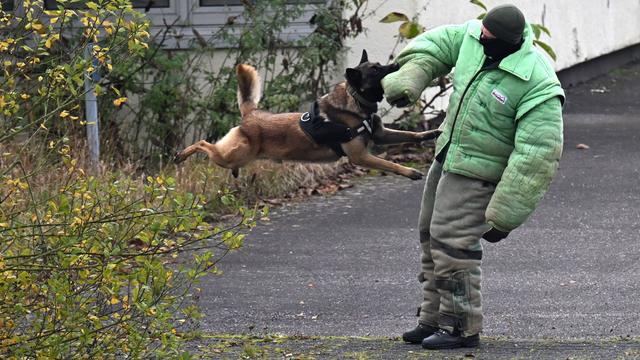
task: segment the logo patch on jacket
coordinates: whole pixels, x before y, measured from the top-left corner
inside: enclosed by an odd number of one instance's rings
[[[499,102],[504,105],[507,101],[507,97],[499,91],[496,89],[494,89],[491,93],[492,96]]]

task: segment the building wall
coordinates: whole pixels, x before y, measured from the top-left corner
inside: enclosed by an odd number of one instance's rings
[[[640,43],[640,0],[483,0],[488,8],[506,3],[512,3],[520,8],[529,22],[543,24],[551,30],[552,38],[543,35],[542,40],[553,46],[558,58],[554,65],[557,71],[596,57],[636,44]],[[369,0],[365,13],[376,11],[363,21],[368,33],[348,43],[350,49],[345,60],[347,65],[357,63],[362,47],[367,49],[371,59],[379,59],[383,63],[392,52],[399,23],[383,24],[378,21],[391,11],[404,12],[409,18],[419,13],[419,22],[428,29],[447,24],[462,23],[479,15],[483,11],[466,0]],[[394,52],[396,54],[404,45],[400,45]]]

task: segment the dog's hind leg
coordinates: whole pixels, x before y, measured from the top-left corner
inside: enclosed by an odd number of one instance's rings
[[[184,161],[189,157],[195,153],[200,152],[206,154],[210,159],[215,160],[220,157],[215,145],[204,140],[201,140],[189,146],[180,152],[175,155],[174,159],[174,163],[180,163]]]
[[[180,163],[190,156],[197,152],[205,153],[211,161],[222,167],[230,169],[237,175],[238,171],[237,169],[245,165],[254,159],[255,155],[248,138],[242,133],[239,127],[235,127],[217,143],[213,144],[203,140],[199,141],[194,144],[189,146],[175,156],[174,162]]]

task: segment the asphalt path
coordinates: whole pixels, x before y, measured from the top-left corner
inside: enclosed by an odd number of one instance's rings
[[[617,70],[606,76],[568,90],[565,111],[565,147],[560,169],[550,190],[532,217],[505,240],[497,244],[484,243],[483,284],[485,324],[483,336],[525,339],[602,339],[614,337],[640,337],[640,115],[640,65]],[[273,209],[268,222],[261,223],[246,239],[246,245],[239,251],[226,257],[221,265],[222,275],[204,279],[200,301],[204,314],[202,330],[212,333],[275,333],[311,335],[396,336],[415,325],[415,311],[420,302],[421,292],[416,276],[419,268],[419,247],[416,227],[423,181],[410,181],[397,175],[358,178],[353,187],[330,197],[315,197],[303,202]],[[576,144],[587,144],[589,149],[577,149]]]

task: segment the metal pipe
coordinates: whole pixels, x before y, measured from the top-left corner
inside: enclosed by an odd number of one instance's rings
[[[90,156],[90,163],[93,170],[97,173],[99,170],[100,146],[98,104],[97,97],[95,91],[95,84],[101,79],[98,71],[99,65],[96,59],[92,56],[93,43],[89,43],[85,49],[85,58],[93,64],[94,70],[90,73],[85,73],[85,80],[84,84],[85,90],[85,108],[86,122],[87,140]]]

